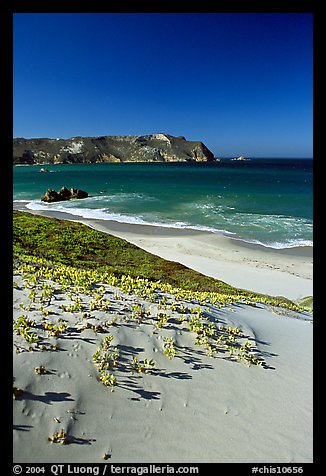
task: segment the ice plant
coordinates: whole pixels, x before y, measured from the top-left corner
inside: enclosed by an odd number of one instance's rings
[[[152,359],[145,358],[144,361],[139,361],[137,357],[135,356],[134,355],[132,362],[132,369],[138,372],[139,373],[148,373],[151,369],[155,368],[156,364],[154,360]]]
[[[168,322],[168,318],[166,314],[162,313],[158,313],[158,320],[155,325],[156,325],[157,328],[163,328],[166,323]]]
[[[113,386],[117,385],[117,380],[115,376],[113,374],[109,373],[105,373],[101,375],[100,374],[99,380],[106,386]]]
[[[163,337],[164,344],[164,348],[163,353],[170,359],[171,359],[176,356],[176,351],[173,338]]]
[[[52,437],[48,437],[48,441],[52,443],[59,443],[63,445],[66,445],[70,443],[70,439],[65,430],[63,429],[60,430],[60,431],[53,434]]]
[[[47,369],[43,366],[39,366],[41,367],[36,367],[35,370],[36,373],[40,375],[44,375],[48,373]]]

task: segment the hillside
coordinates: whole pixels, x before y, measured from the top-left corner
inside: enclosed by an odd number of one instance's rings
[[[210,161],[215,160],[213,153],[200,141],[187,141],[183,136],[177,137],[162,133],[139,136],[111,136],[89,137],[75,137],[68,139],[39,138],[31,139],[17,138],[13,139],[13,164],[42,164],[65,163],[92,163],[115,162],[133,162]]]

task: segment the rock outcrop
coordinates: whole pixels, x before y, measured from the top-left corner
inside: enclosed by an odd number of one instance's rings
[[[70,190],[65,187],[63,187],[57,192],[52,189],[48,189],[45,193],[41,198],[41,202],[42,201],[49,203],[63,201],[73,199],[78,199],[87,198],[89,194],[85,191],[79,189],[71,188]]]
[[[54,139],[44,138],[34,139],[14,138],[13,143],[13,164],[42,164],[75,163],[132,162],[162,162],[211,161],[215,160],[213,153],[200,141],[188,141],[182,136],[176,137],[166,134],[155,134],[139,136],[111,136],[89,137],[76,137],[69,139]]]

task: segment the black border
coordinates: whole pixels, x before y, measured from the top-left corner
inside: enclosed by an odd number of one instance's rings
[[[314,135],[314,248],[317,259],[314,265],[314,327],[314,349],[320,349],[323,344],[321,340],[322,334],[320,327],[325,318],[321,313],[321,287],[323,283],[321,248],[323,217],[322,201],[319,196],[322,186],[321,181],[324,176],[323,161],[326,161],[321,150],[321,124],[320,119],[323,106],[321,102],[323,57],[324,53],[322,44],[324,41],[322,33],[325,28],[325,24],[321,0],[309,1],[266,1],[257,3],[249,0],[219,4],[212,5],[211,1],[206,5],[201,2],[198,9],[192,4],[189,10],[175,4],[170,5],[166,2],[162,5],[158,4],[159,9],[155,10],[153,2],[107,2],[107,8],[100,2],[93,1],[86,5],[82,2],[44,0],[32,1],[27,0],[7,2],[3,0],[0,3],[0,40],[1,56],[4,60],[1,77],[1,99],[0,130],[2,142],[1,159],[1,185],[0,189],[2,193],[1,202],[0,228],[2,236],[2,254],[0,280],[1,288],[5,293],[6,310],[2,317],[6,335],[4,339],[8,344],[8,354],[3,348],[3,360],[6,355],[11,355],[11,339],[7,337],[7,325],[10,337],[12,333],[11,321],[12,309],[11,305],[12,291],[12,209],[13,183],[11,155],[12,151],[13,125],[13,14],[19,13],[154,13],[312,13],[314,28],[314,107],[314,121],[313,125]],[[224,469],[223,474],[230,469],[231,464],[239,474],[251,474],[252,466],[264,467],[263,464],[232,463],[202,463],[183,466],[199,466],[199,475],[213,466],[218,466],[217,470]],[[314,463],[301,465],[305,468],[303,474],[314,474],[322,460],[323,432],[317,438],[317,417],[314,417]],[[322,382],[322,369],[318,373],[318,355],[314,352],[314,395],[317,396],[316,385],[317,378]],[[5,394],[11,406],[11,390],[12,372],[9,372],[8,383]],[[9,474],[13,474],[10,453],[5,451],[8,462]],[[10,416],[8,431],[4,435],[6,440],[11,431],[12,420]],[[298,464],[283,464],[279,466],[302,466]],[[313,414],[317,415],[315,398]],[[265,464],[265,466],[277,466],[277,463]],[[10,368],[9,364],[4,360],[5,367]],[[44,474],[52,474],[49,470]],[[139,466],[148,466],[146,463]]]

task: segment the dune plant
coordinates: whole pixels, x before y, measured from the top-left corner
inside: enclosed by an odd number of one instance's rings
[[[118,316],[116,315],[114,316],[113,316],[111,320],[107,320],[103,325],[105,325],[105,327],[108,327],[113,326],[117,323],[118,319]]]
[[[37,291],[34,289],[32,289],[29,294],[28,297],[33,303],[36,301],[37,295]]]
[[[101,324],[93,324],[87,321],[83,326],[78,329],[81,332],[87,329],[91,329],[94,333],[105,333],[107,330],[105,324],[99,323]],[[76,323],[77,325],[77,322]]]
[[[65,307],[65,311],[67,312],[76,313],[74,312],[79,312],[83,311],[84,307],[79,298],[76,302],[72,303],[70,303],[68,307]]]
[[[39,309],[44,317],[48,317],[51,313],[51,310],[47,309],[46,309],[42,306],[40,306]]]
[[[110,335],[106,336],[105,336],[100,345],[100,349],[106,351],[109,349],[114,338],[114,336]]]
[[[40,301],[43,302],[47,303],[48,305],[50,304],[53,297],[54,291],[55,291],[55,287],[47,284],[46,283],[42,283],[42,291],[40,295]]]
[[[61,264],[56,264],[57,269],[53,269],[47,266],[48,262],[39,258],[28,256],[29,261],[34,260],[44,265],[35,272],[35,270],[32,265],[26,265],[22,264],[19,268],[22,272],[33,272],[39,276],[45,276],[59,282],[61,286],[64,284],[70,285],[75,283],[78,278],[86,281],[86,285],[89,289],[96,281],[101,281],[110,285],[117,286],[128,294],[132,291],[137,292],[141,289],[143,291],[147,287],[146,295],[151,295],[155,294],[159,291],[170,293],[174,295],[176,301],[188,301],[209,304],[219,308],[237,302],[241,302],[245,304],[252,304],[259,302],[274,306],[282,306],[289,309],[299,311],[304,309],[284,298],[275,298],[236,290],[228,294],[219,292],[205,291],[191,291],[184,289],[176,288],[166,283],[158,282],[154,282],[138,278],[133,278],[129,275],[118,278],[107,272],[82,269],[77,270],[69,266],[65,266]],[[151,302],[159,300],[158,297]]]
[[[28,274],[24,275],[24,284],[26,288],[34,289],[37,285],[38,284],[36,276],[31,273],[29,273],[30,269],[30,267],[27,267],[25,268]]]
[[[44,352],[45,351],[55,351],[53,352],[60,350],[60,347],[56,344],[46,344],[48,345],[42,344],[40,347],[40,351]]]
[[[43,366],[39,366],[34,369],[37,374],[40,375],[44,375],[49,373],[47,369]]]
[[[164,336],[163,339],[164,343],[164,347],[163,352],[169,359],[171,359],[176,356],[176,352],[174,339],[172,337],[170,338]]]
[[[58,443],[64,445],[66,445],[70,443],[70,438],[64,429],[59,430],[61,431],[55,433],[50,437],[48,437],[48,441],[52,443]]]
[[[98,368],[100,374],[99,379],[105,386],[115,386],[117,383],[117,378],[108,370],[118,366],[119,351],[116,347],[111,349],[111,344],[114,337],[111,335],[104,337],[99,346],[94,353],[92,357],[93,362]]]
[[[20,334],[26,341],[26,342],[31,344],[33,343],[37,343],[39,342],[39,338],[37,334],[34,332],[29,332],[29,331],[25,329],[21,329]]]
[[[36,325],[35,323],[36,322],[29,319],[24,315],[22,315],[14,322],[13,327],[17,334],[24,338],[26,342],[30,344],[37,343],[39,342],[39,338],[38,335],[34,332],[30,331],[30,328]]]
[[[14,322],[14,326],[13,324],[14,329],[18,329],[23,328],[28,329],[31,327],[35,326],[35,321],[34,321],[30,319],[25,315],[20,315],[16,321]]]
[[[131,306],[131,318],[136,320],[140,322],[146,317],[148,316],[148,313],[144,306],[137,302]]]
[[[99,378],[99,379],[105,386],[109,386],[112,387],[117,385],[117,378],[111,373],[102,373]]]
[[[202,318],[203,316],[203,309],[199,306],[198,306],[194,308],[189,308],[189,312],[192,314],[196,315],[197,318]]]
[[[163,295],[159,300],[158,305],[158,309],[166,309],[168,308],[169,300],[168,296],[167,295]]]
[[[168,322],[168,316],[164,313],[159,312],[157,316],[157,321],[155,323],[155,327],[158,328],[163,328]]]
[[[44,330],[46,330],[49,336],[53,336],[58,337],[64,333],[67,329],[68,328],[68,324],[67,322],[62,320],[59,324],[51,324],[42,320],[41,324]]]
[[[171,311],[176,312],[180,314],[185,314],[189,312],[189,309],[183,304],[179,302],[175,302],[171,304],[170,309]]]
[[[132,369],[139,373],[148,373],[156,367],[156,364],[154,360],[146,358],[142,361],[138,361],[140,360],[135,356],[134,355],[132,362],[131,367],[132,365]]]

